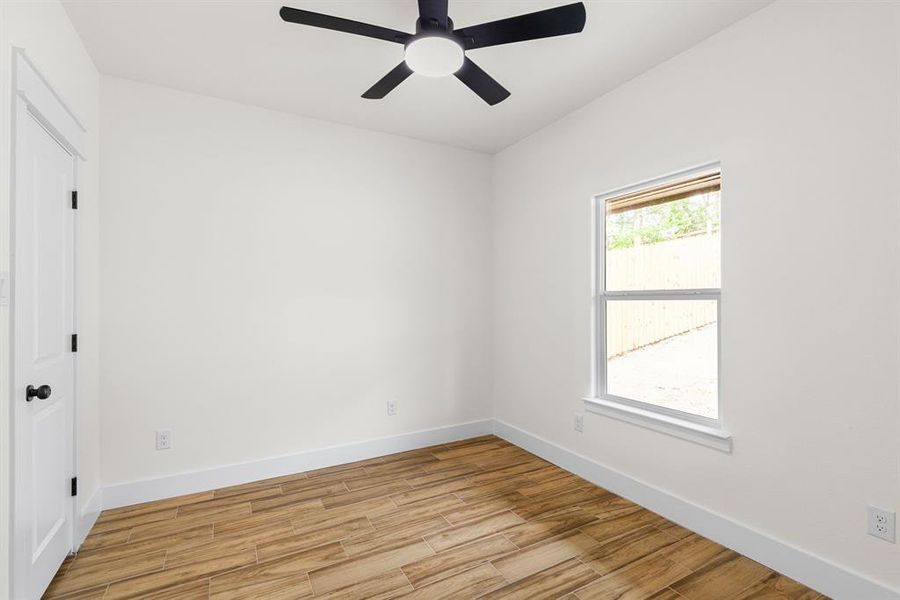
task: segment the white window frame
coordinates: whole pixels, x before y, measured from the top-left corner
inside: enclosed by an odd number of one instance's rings
[[[593,345],[594,353],[591,397],[584,399],[587,410],[688,440],[730,453],[732,445],[731,436],[722,427],[721,378],[721,302],[722,288],[662,290],[608,291],[606,287],[606,207],[609,200],[641,190],[675,183],[679,181],[721,172],[720,163],[710,163],[609,191],[593,197],[594,256],[593,291]],[[685,412],[634,399],[611,395],[607,390],[606,313],[608,303],[626,300],[714,300],[717,308],[717,385],[718,419]]]

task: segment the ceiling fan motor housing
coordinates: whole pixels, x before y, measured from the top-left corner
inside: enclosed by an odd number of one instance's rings
[[[416,21],[416,36],[424,32],[442,32],[449,36],[453,31],[453,20],[448,16],[445,23],[441,23],[438,19],[430,18],[418,18]]]

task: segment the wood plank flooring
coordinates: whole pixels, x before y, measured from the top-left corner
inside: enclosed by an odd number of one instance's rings
[[[50,599],[107,600],[133,598],[166,600],[213,599],[440,599],[499,598],[587,600],[828,600],[822,595],[491,435],[294,475],[103,512],[76,557],[65,561],[44,597]]]

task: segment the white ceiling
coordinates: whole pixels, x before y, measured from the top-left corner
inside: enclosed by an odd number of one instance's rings
[[[587,0],[587,25],[581,34],[470,51],[469,56],[513,93],[509,99],[490,108],[455,78],[432,79],[414,75],[381,101],[361,99],[359,95],[403,59],[402,45],[282,22],[276,13],[283,2],[266,0],[62,0],[100,72],[235,101],[481,151],[496,152],[766,5],[769,0]],[[414,32],[416,0],[284,0],[287,5]],[[450,15],[457,28],[564,4],[572,0],[450,0]]]

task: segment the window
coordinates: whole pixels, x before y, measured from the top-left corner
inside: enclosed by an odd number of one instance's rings
[[[721,287],[721,179],[718,167],[704,167],[597,197],[596,370],[596,397],[587,400],[590,409],[679,435],[687,431],[687,438],[730,450],[730,439],[719,427],[719,324]]]

